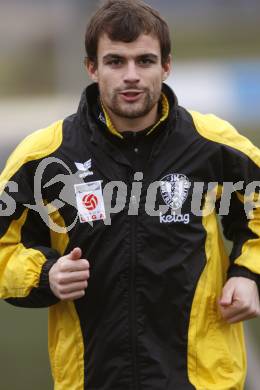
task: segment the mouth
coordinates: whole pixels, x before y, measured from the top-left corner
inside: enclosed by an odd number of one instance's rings
[[[125,90],[120,92],[120,95],[123,99],[124,100],[128,102],[132,102],[136,101],[142,96],[143,92],[144,91],[138,90]]]

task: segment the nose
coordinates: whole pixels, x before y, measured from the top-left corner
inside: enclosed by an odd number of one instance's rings
[[[129,61],[127,65],[125,74],[124,75],[124,82],[127,83],[137,83],[140,81],[140,77],[137,71],[136,65],[134,61]]]

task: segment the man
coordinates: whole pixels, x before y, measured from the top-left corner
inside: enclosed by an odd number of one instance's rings
[[[20,191],[5,193],[16,201],[16,210],[11,216],[1,218],[0,231],[0,296],[13,305],[28,307],[50,307],[49,346],[52,369],[56,390],[87,389],[114,390],[131,389],[136,390],[243,389],[246,368],[242,321],[258,316],[260,312],[258,291],[260,268],[259,214],[252,209],[250,215],[245,212],[245,205],[255,203],[254,194],[247,190],[253,181],[259,180],[260,153],[250,142],[236,132],[231,125],[214,116],[188,112],[179,106],[172,90],[164,83],[171,70],[170,42],[168,26],[156,11],[140,1],[110,0],[92,17],[86,32],[86,68],[93,82],[83,93],[77,113],[35,133],[23,141],[10,158],[1,178],[5,182],[15,181]],[[226,182],[243,182],[232,194],[229,211],[223,218],[224,232],[235,243],[229,259],[226,254],[216,220],[216,210],[220,209]],[[40,171],[42,201],[49,211],[49,224],[36,207],[32,207]],[[75,202],[57,203],[62,190],[65,194],[75,188]],[[54,179],[68,176],[69,169],[76,183],[63,187],[62,180]],[[199,200],[197,183],[203,184],[199,211],[192,206]],[[212,211],[208,200],[216,195],[216,207]],[[217,184],[208,191],[209,183]]]

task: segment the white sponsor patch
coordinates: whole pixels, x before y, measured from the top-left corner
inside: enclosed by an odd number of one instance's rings
[[[81,223],[87,222],[91,222],[99,220],[103,220],[106,218],[105,213],[104,201],[102,191],[101,180],[97,181],[79,184],[75,184],[74,187],[76,198],[78,213]]]

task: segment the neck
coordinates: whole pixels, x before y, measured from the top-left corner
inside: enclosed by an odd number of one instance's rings
[[[151,126],[155,123],[158,118],[158,104],[156,104],[149,113],[142,117],[136,118],[128,118],[120,117],[114,114],[110,109],[106,108],[107,111],[112,122],[114,126],[118,132],[130,131],[137,132],[142,130]]]

